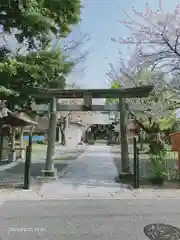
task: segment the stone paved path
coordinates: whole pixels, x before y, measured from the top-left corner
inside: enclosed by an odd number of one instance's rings
[[[66,198],[77,197],[107,197],[112,196],[120,191],[124,191],[125,186],[118,183],[115,183],[114,179],[117,174],[117,171],[114,165],[111,153],[111,147],[104,145],[94,145],[89,147],[87,151],[83,154],[75,161],[68,165],[65,175],[62,178],[50,183],[46,183],[41,189],[41,193],[45,198],[49,196],[53,198],[58,197]]]
[[[13,188],[18,185],[22,185],[24,181],[24,165],[25,159],[23,160],[19,160],[13,163],[6,165],[1,165],[0,168],[0,189],[3,188]],[[68,163],[74,159],[83,152],[87,148],[85,145],[81,146],[77,146],[56,146],[56,151],[54,156],[55,160],[54,161],[56,169],[58,170],[58,174],[66,167]],[[31,163],[31,188],[38,187],[40,182],[35,178],[42,175],[41,169],[42,170],[45,166],[45,162],[47,146],[41,145],[34,145],[33,148]],[[69,155],[70,159],[66,159]],[[66,158],[63,160],[63,157]],[[59,160],[57,159],[60,158]]]
[[[82,151],[87,148],[86,147],[85,145],[69,146],[58,146],[57,144],[55,154],[55,158],[60,156],[63,155],[72,155],[77,152]],[[36,145],[33,149],[32,154],[32,162],[45,162],[47,149],[47,146],[39,146],[39,149]]]

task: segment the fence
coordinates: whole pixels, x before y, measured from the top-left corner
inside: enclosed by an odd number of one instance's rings
[[[172,150],[168,148],[166,152],[166,155],[163,162],[164,167],[168,180],[174,180],[178,178],[177,169],[178,154],[177,152],[173,152]],[[146,178],[152,177],[153,171],[153,167],[149,154],[144,152],[140,152],[139,157],[139,171],[140,177],[141,179]],[[114,153],[114,161],[117,168],[119,171],[121,168],[121,163],[120,159],[121,157],[120,148],[119,146],[117,147],[114,146],[113,155]],[[129,164],[131,172],[133,172],[133,147],[131,143],[129,146]],[[155,158],[157,157],[158,159],[158,156],[155,156]]]
[[[172,150],[171,139],[170,135],[167,135],[169,136],[164,138],[165,142],[166,154],[163,160],[163,168],[165,169],[165,173],[169,181],[170,180],[171,180],[179,178],[177,163],[178,159],[178,153],[173,151]],[[147,178],[152,176],[153,170],[153,166],[149,155],[142,152],[141,151],[139,155],[140,169],[140,177],[143,178]],[[148,139],[146,138],[142,139],[138,138],[138,144],[140,149],[142,146],[146,149],[148,149]],[[134,161],[130,160],[130,168],[133,169],[133,162]],[[160,156],[154,156],[154,159],[158,158]],[[131,155],[130,158],[131,160]]]
[[[168,180],[174,180],[178,178],[177,165],[178,155],[177,153],[170,150],[167,150],[167,152],[163,162],[163,166],[165,170]],[[141,153],[139,155],[139,170],[140,178],[148,178],[152,176],[153,170],[153,166],[151,162],[149,154]],[[130,164],[130,168],[133,173],[133,157],[131,153],[129,154]],[[159,156],[154,156],[156,161],[156,157],[159,158],[157,157]]]

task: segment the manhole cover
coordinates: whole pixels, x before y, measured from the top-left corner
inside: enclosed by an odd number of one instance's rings
[[[158,223],[154,223],[156,224],[150,224],[144,227],[144,232],[147,237],[151,240],[162,240],[160,239],[167,240],[180,240],[180,229],[176,227],[170,225]]]

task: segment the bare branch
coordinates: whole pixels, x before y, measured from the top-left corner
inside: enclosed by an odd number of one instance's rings
[[[176,40],[175,43],[175,52],[177,52],[177,47],[179,46],[178,42],[179,43],[180,34],[177,34]]]

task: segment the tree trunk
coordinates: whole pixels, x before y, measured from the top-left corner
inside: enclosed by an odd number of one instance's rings
[[[61,143],[62,145],[66,145],[66,137],[65,133],[66,127],[66,117],[61,117],[60,124],[61,139]]]
[[[61,131],[61,143],[62,145],[66,145],[66,140],[64,131]]]
[[[152,125],[150,120],[150,122],[149,127],[144,126],[144,125],[140,120],[136,120],[136,122],[143,131],[147,134],[147,138],[149,145],[149,153],[153,155],[157,155],[161,153],[161,152],[165,150],[165,143],[161,138],[160,134],[160,130],[159,125],[154,122]]]
[[[149,149],[149,153],[153,155],[158,155],[163,151],[165,150],[165,146],[164,146],[165,144],[160,137],[160,133],[151,133],[148,135]]]

